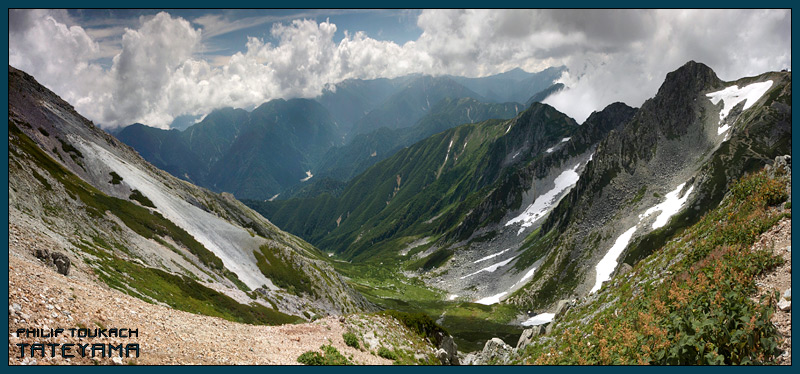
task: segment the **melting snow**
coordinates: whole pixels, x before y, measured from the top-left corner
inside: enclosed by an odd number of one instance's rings
[[[720,91],[706,94],[714,105],[718,104],[721,99],[724,103],[723,108],[720,112],[718,125],[719,123],[718,135],[720,135],[730,128],[729,124],[723,124],[723,121],[734,107],[745,100],[744,111],[751,107],[771,88],[773,81],[768,79],[768,81],[750,84],[740,89],[737,85],[730,86]]]
[[[534,274],[536,269],[538,269],[535,267],[531,269],[518,281],[511,287],[513,288],[525,282],[530,279],[531,279]]]
[[[525,228],[532,226],[538,220],[544,216],[556,202],[556,198],[563,192],[573,188],[579,179],[579,175],[576,171],[580,164],[576,164],[575,166],[562,172],[555,180],[555,187],[544,194],[539,196],[523,213],[507,222],[504,226],[509,226],[518,223],[522,225],[517,235],[521,234]]]
[[[462,277],[459,279],[464,279],[472,276],[482,272],[493,272],[512,261],[516,256],[487,267],[479,270],[475,272]]]
[[[596,282],[590,293],[596,292],[601,287],[603,282],[607,281],[616,267],[618,258],[622,252],[627,246],[633,235],[636,230],[636,225],[619,236],[608,252],[598,264],[596,267]]]
[[[313,175],[310,171],[306,171],[306,177],[301,179],[301,180],[299,181],[304,182],[312,178],[313,176]]]
[[[683,206],[693,190],[693,186],[691,186],[687,192],[681,197],[677,197],[686,183],[682,183],[674,190],[665,196],[665,201],[650,208],[642,214],[639,215],[640,221],[653,213],[660,210],[661,212],[654,223],[651,228],[656,229],[664,226],[672,216],[678,212]]]
[[[475,303],[486,305],[490,305],[495,304],[499,302],[501,297],[505,296],[508,292],[501,292],[501,293],[491,296],[475,301]]]
[[[473,263],[477,263],[493,258],[498,256],[510,250],[512,248],[508,248],[508,249],[503,250],[494,254],[484,257],[473,262]]]
[[[96,158],[122,177],[125,183],[133,189],[137,189],[152,201],[162,215],[186,231],[205,247],[221,259],[225,267],[235,273],[242,282],[252,289],[266,285],[275,290],[274,286],[257,268],[254,260],[248,254],[262,242],[256,238],[252,238],[247,231],[201,209],[172,194],[168,193],[169,189],[147,173],[121,159],[98,145],[75,138],[73,140],[88,157]]]
[[[549,323],[553,321],[555,314],[553,313],[542,313],[534,316],[523,322],[522,323],[523,326],[535,326]]]

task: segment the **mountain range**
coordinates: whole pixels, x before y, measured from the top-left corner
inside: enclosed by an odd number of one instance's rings
[[[343,183],[375,163],[393,154],[399,149],[438,132],[462,123],[482,121],[491,118],[511,118],[523,109],[523,104],[534,96],[540,101],[553,91],[551,87],[565,69],[551,69],[536,73],[529,73],[519,70],[482,78],[437,77],[414,75],[391,79],[349,80],[328,86],[318,98],[310,99],[272,100],[249,112],[242,109],[224,108],[213,111],[197,123],[182,130],[162,130],[139,124],[130,125],[114,132],[117,138],[135,149],[148,161],[177,177],[217,192],[229,192],[241,199],[264,200],[274,198],[284,199],[322,177]],[[508,97],[519,101],[499,101],[504,97],[492,93],[501,87],[514,88],[515,94]],[[466,85],[486,93],[487,98],[470,89]]]
[[[254,324],[298,323],[325,316],[385,310],[440,349],[442,363],[621,363],[764,363],[775,358],[777,333],[768,324],[775,299],[754,300],[755,277],[783,263],[772,254],[748,249],[780,221],[791,217],[791,72],[771,72],[726,82],[705,64],[692,61],[667,74],[657,93],[638,108],[614,102],[580,123],[540,100],[567,87],[557,83],[563,67],[532,74],[517,70],[486,78],[410,76],[392,79],[350,80],[330,86],[316,99],[272,100],[249,112],[231,108],[218,109],[185,130],[162,130],[135,123],[110,136],[28,75],[9,66],[9,226],[29,228],[61,254],[44,254],[37,246],[27,254],[52,262],[64,256],[83,273],[117,291],[172,308]],[[634,344],[618,356],[603,356],[599,351],[568,348],[576,339],[617,349]],[[699,287],[710,287],[722,284],[733,304],[691,293]],[[646,353],[624,336],[630,335],[649,343]],[[732,318],[759,322],[757,327],[725,322]],[[723,323],[729,334],[702,332]],[[372,337],[355,335],[356,344],[367,344]],[[614,326],[618,334],[603,332],[600,325]]]

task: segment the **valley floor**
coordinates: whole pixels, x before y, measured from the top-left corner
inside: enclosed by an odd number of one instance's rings
[[[390,364],[394,362],[345,345],[342,334],[347,331],[347,324],[338,317],[327,317],[311,323],[277,326],[257,326],[232,322],[219,318],[197,315],[147,303],[112,289],[94,280],[92,276],[74,266],[69,276],[63,276],[30,255],[32,247],[39,244],[30,236],[13,235],[27,230],[9,225],[9,364],[74,364],[83,365],[96,364],[91,357],[81,358],[76,345],[70,351],[75,358],[62,358],[58,346],[55,358],[50,358],[51,348],[46,346],[44,359],[37,350],[35,358],[30,358],[30,347],[26,348],[25,357],[21,359],[19,343],[91,343],[118,344],[139,343],[141,357],[117,359],[117,364],[161,365],[186,364],[296,365],[298,356],[307,351],[314,350],[319,351],[321,345],[330,344],[354,363],[372,365]],[[20,328],[68,328],[123,328],[138,329],[138,338],[71,338],[67,330],[67,337],[49,338],[17,337],[15,331]],[[112,358],[107,357],[96,360],[101,364],[113,364]]]

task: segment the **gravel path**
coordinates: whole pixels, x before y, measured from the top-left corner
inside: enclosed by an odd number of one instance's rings
[[[791,288],[791,219],[785,218],[767,232],[763,234],[753,246],[753,250],[773,247],[776,254],[784,258],[785,263],[760,276],[756,280],[759,290],[755,299],[768,292],[778,291],[782,295]],[[783,338],[779,346],[784,352],[776,361],[781,365],[791,365],[791,308],[787,311],[777,308],[771,319]]]
[[[201,364],[286,365],[298,364],[297,357],[305,351],[318,350],[322,344],[331,344],[357,364],[378,365],[393,362],[344,345],[342,334],[347,330],[338,317],[327,317],[311,323],[279,326],[257,326],[232,322],[219,318],[197,315],[151,304],[119,292],[93,280],[93,276],[78,268],[65,277],[31,256],[26,248],[32,240],[18,238],[9,241],[9,364],[94,364],[93,359],[79,357],[77,348],[73,349],[74,358],[61,358],[57,347],[57,357],[50,358],[50,347],[45,359],[38,353],[31,359],[29,350],[22,359],[17,343],[108,343],[115,344],[139,343],[141,352],[140,357],[113,361],[108,357],[95,360],[102,364]],[[99,327],[138,329],[138,338],[97,338],[91,339],[66,336],[51,338],[17,337],[16,328],[65,328],[86,327],[92,329]]]

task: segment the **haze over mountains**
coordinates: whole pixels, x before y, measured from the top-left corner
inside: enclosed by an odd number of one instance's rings
[[[540,73],[528,73],[518,69],[485,78],[439,77],[415,75],[391,79],[349,80],[330,86],[316,99],[271,100],[248,113],[241,109],[225,108],[216,110],[197,123],[181,131],[156,129],[137,123],[115,132],[115,136],[138,151],[148,161],[177,177],[216,191],[232,192],[237,198],[254,199],[286,198],[289,189],[299,189],[314,176],[331,178],[339,182],[345,182],[369,166],[391,155],[400,148],[458,124],[481,121],[491,118],[511,118],[523,109],[522,104],[539,94],[538,101],[545,99],[565,68],[548,68]],[[473,101],[461,102],[457,100],[467,98]]]

